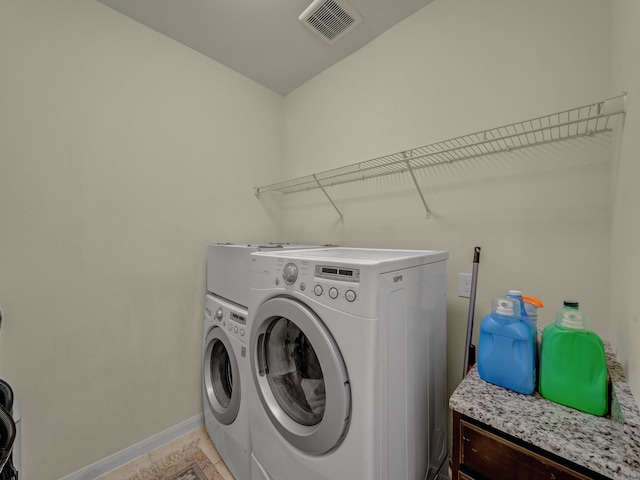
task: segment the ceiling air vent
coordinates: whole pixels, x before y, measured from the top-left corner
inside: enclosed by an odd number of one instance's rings
[[[310,6],[299,16],[299,20],[307,27],[326,41],[332,43],[345,34],[363,19],[352,7],[342,0],[314,0]]]

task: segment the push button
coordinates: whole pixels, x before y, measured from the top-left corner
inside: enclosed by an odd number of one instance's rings
[[[352,290],[348,290],[345,294],[345,297],[348,302],[352,302],[355,301],[356,297],[356,293]]]
[[[338,290],[334,287],[333,287],[329,289],[329,295],[331,299],[336,299],[338,296]]]
[[[318,296],[322,295],[323,291],[323,289],[321,285],[316,285],[314,288],[314,292],[316,296]]]

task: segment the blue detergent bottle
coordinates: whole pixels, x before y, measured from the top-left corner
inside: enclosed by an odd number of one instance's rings
[[[518,300],[520,304],[520,316],[521,320],[526,321],[524,322],[530,321],[523,297],[522,291],[518,290],[509,290],[505,297],[508,298],[513,298]]]
[[[494,298],[492,302],[492,313],[486,316],[481,323],[478,353],[478,371],[481,378],[486,381],[523,394],[531,394],[535,391],[536,377],[536,342],[530,324],[522,320],[521,315],[522,302],[516,298],[508,298]]]
[[[504,297],[517,299],[520,303],[520,316],[522,321],[529,326],[534,343],[535,348],[534,351],[534,377],[537,378],[537,370],[539,346],[540,346],[537,324],[537,309],[535,313],[535,319],[530,316],[530,311],[527,307],[527,303],[525,298],[536,298],[534,297],[524,297],[521,290],[509,290],[506,296]]]

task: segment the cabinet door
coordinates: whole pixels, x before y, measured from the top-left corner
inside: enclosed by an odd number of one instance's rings
[[[493,480],[524,478],[531,480],[587,480],[604,477],[581,467],[565,465],[508,438],[469,421],[459,415],[459,421],[454,428],[458,430],[457,435],[459,443],[457,451],[459,468],[461,473],[472,475],[476,473],[481,477]]]
[[[565,460],[466,417],[453,411],[453,447],[451,467],[454,479],[467,480],[479,479],[500,480],[509,480],[520,478],[531,480],[604,480],[608,478]]]

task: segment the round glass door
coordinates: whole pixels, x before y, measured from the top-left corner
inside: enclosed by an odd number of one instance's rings
[[[218,421],[223,424],[228,425],[234,421],[238,413],[240,404],[240,382],[237,361],[233,352],[231,344],[223,329],[215,326],[207,336],[203,367],[203,380],[206,397],[209,407]]]
[[[317,425],[322,419],[325,411],[326,397],[325,384],[321,367],[317,356],[310,341],[294,322],[283,317],[276,317],[269,324],[266,330],[264,344],[264,354],[266,362],[267,380],[276,400],[285,413],[295,422],[308,426]]]
[[[321,454],[332,450],[341,442],[348,428],[351,408],[350,386],[344,362],[336,343],[319,317],[304,304],[288,297],[277,297],[266,302],[258,310],[252,323],[251,338],[252,370],[258,393],[266,413],[274,426],[291,444],[308,453]]]

